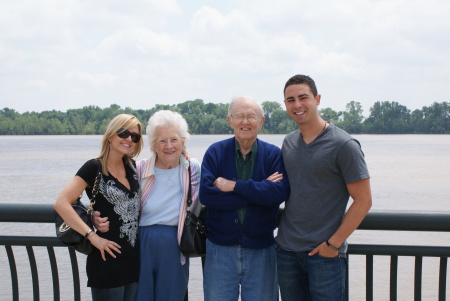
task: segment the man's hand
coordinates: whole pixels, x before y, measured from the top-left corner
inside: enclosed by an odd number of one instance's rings
[[[280,182],[283,178],[283,174],[281,174],[277,172],[275,172],[275,173],[268,177],[267,180],[274,182]]]
[[[108,217],[100,217],[100,212],[98,211],[94,211],[92,215],[92,218],[94,226],[99,232],[104,233],[108,231],[109,231],[109,224]]]
[[[223,192],[229,192],[233,191],[236,183],[235,181],[231,181],[221,177],[220,177],[215,180],[214,185],[215,187]]]
[[[318,254],[323,257],[334,257],[338,256],[338,251],[336,251],[332,249],[328,246],[326,242],[324,242],[318,246],[312,251],[307,255],[312,256]]]

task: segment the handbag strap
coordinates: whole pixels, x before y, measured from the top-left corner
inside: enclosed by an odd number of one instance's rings
[[[190,161],[189,164],[188,170],[189,184],[188,188],[187,205],[187,210],[189,213],[192,203],[191,186],[191,170]]]
[[[102,174],[101,169],[101,164],[97,161],[99,167],[98,168],[97,176],[96,176],[92,191],[92,196],[90,200],[90,205],[88,210],[92,212],[93,210],[93,208],[96,202],[96,197],[99,191],[99,187]]]

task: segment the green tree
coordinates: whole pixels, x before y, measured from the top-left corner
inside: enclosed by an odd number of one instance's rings
[[[226,118],[219,119],[215,118],[214,119],[211,124],[211,130],[209,134],[231,134],[232,132],[232,130]]]
[[[188,101],[177,105],[179,112],[186,120],[189,126],[190,132],[192,134],[200,134],[203,132],[208,132],[211,124],[211,120],[209,118],[205,118],[205,113],[203,100],[199,99]]]
[[[208,103],[205,107],[206,107],[206,112],[211,114],[214,116],[214,120],[211,122],[209,134],[228,134],[232,133],[232,130],[227,120],[228,110],[228,104],[221,103],[217,104]]]
[[[376,102],[373,107],[370,108],[370,115],[364,123],[364,126],[367,133],[382,134],[380,133],[395,134],[402,134],[410,132],[409,120],[410,122],[410,111],[405,106],[401,105],[396,102],[391,102],[385,101],[383,102]]]
[[[227,121],[228,104],[218,103],[205,103],[200,98],[173,105],[156,105],[152,108],[145,110],[140,109],[136,110],[129,107],[122,108],[115,103],[104,109],[94,106],[87,106],[80,109],[70,109],[65,112],[56,111],[28,112],[21,114],[10,108],[0,109],[0,135],[50,135],[73,134],[77,135],[94,134],[100,135],[104,133],[111,119],[120,113],[127,113],[136,116],[141,122],[144,130],[147,125],[148,119],[158,110],[170,110],[181,113],[188,123],[190,134],[231,134],[232,132]],[[365,121],[362,115],[362,108],[360,103],[352,101],[348,103],[344,112],[337,112],[329,108],[323,109],[319,112],[324,119],[334,123],[350,133],[371,133],[386,134],[399,133],[450,134],[449,121],[449,102],[435,103],[428,107],[424,106],[421,110],[415,110],[411,113],[406,107],[395,102],[377,102],[370,109],[370,115]],[[261,133],[272,134],[285,134],[298,129],[297,125],[289,118],[284,109],[278,102],[267,101],[262,104],[265,112],[265,122]]]
[[[61,135],[66,134],[66,131],[63,124],[59,119],[55,118],[51,118],[49,119],[45,118],[41,118],[42,121],[43,119],[44,126],[43,128],[44,134],[49,135]]]
[[[283,112],[285,117],[278,125],[276,131],[272,134],[287,134],[296,130],[298,130],[298,126],[297,125],[292,119],[287,116],[285,112]]]
[[[220,103],[218,104],[208,104],[210,105],[214,105],[214,109],[213,112],[214,116],[218,119],[227,120],[228,110],[229,105],[227,104]]]
[[[13,109],[10,109],[5,107],[4,109],[0,110],[0,115],[5,116],[3,117],[8,118],[14,120],[16,118],[20,117],[20,114]]]
[[[450,112],[449,106],[447,102],[440,103],[434,102],[431,106],[427,107],[423,107],[424,124],[424,128],[425,132],[435,134],[439,134],[450,133],[450,129],[448,123]]]
[[[260,132],[265,133],[270,133],[277,130],[278,124],[278,123],[283,121],[273,117],[278,117],[276,113],[283,110],[281,106],[278,102],[268,101],[264,101],[262,105],[264,111],[265,121],[263,125],[263,130]]]
[[[352,101],[346,105],[346,110],[342,114],[342,121],[337,123],[337,125],[342,127],[346,132],[353,134],[357,134],[362,132],[362,126],[361,122],[362,122],[364,118],[362,114],[363,110],[361,104],[358,102]]]
[[[424,133],[425,132],[424,127],[424,113],[422,110],[416,109],[411,113],[410,120],[410,132],[416,134]]]
[[[330,108],[324,108],[319,111],[319,113],[323,119],[334,124],[337,124],[340,120],[340,118],[342,114],[342,112],[337,112]]]

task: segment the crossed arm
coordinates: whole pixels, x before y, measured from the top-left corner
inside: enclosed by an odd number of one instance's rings
[[[236,181],[228,180],[222,177],[218,177],[214,182],[214,186],[218,189],[223,192],[229,192],[233,191],[236,184]],[[267,180],[274,182],[274,183],[279,182],[283,179],[283,174],[279,173],[280,172],[275,172],[275,173],[268,177]]]

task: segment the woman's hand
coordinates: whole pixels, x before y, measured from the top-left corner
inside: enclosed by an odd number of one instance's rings
[[[94,211],[92,215],[92,220],[95,228],[102,233],[109,231],[109,224],[108,217],[100,217],[101,213],[98,211]]]
[[[120,254],[120,245],[115,242],[105,239],[99,236],[94,232],[91,232],[88,237],[93,246],[100,250],[101,254],[103,260],[106,261],[106,259],[105,252],[110,253],[111,257],[116,258],[115,252]]]
[[[185,147],[184,149],[183,149],[181,154],[185,157],[188,162],[190,159],[187,151]]]

